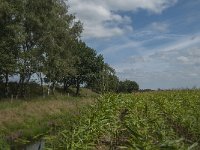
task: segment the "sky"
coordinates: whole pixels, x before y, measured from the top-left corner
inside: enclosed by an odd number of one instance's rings
[[[83,24],[84,30],[81,39],[85,41],[88,45],[96,50],[98,54],[103,54],[105,61],[114,68],[118,77],[122,80],[126,79],[135,81],[139,84],[141,89],[158,89],[187,88],[200,87],[200,0],[68,0],[69,11],[76,16],[77,20],[80,20]]]

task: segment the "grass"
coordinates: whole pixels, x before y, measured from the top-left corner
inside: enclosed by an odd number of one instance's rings
[[[30,100],[17,100],[13,102],[4,100],[0,102],[0,149],[11,149],[8,147],[15,147],[16,150],[18,146],[20,147],[23,145],[30,143],[30,142],[47,134],[53,130],[58,130],[61,124],[67,124],[70,119],[72,115],[79,113],[79,109],[94,102],[94,97],[84,97],[86,96],[78,97],[74,97],[59,95],[55,97],[48,97],[45,99],[37,98]]]

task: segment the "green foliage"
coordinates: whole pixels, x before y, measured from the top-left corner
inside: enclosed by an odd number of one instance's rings
[[[78,41],[73,53],[76,57],[76,60],[74,66],[76,73],[72,75],[67,78],[65,78],[72,82],[70,83],[74,85],[75,85],[77,89],[76,93],[78,96],[79,92],[80,84],[87,84],[93,81],[95,81],[94,80],[100,72],[101,70],[101,65],[103,62],[104,61],[99,59],[100,56],[97,55],[95,50],[87,46],[86,45],[84,42],[80,41]]]
[[[117,91],[119,79],[118,78],[116,75],[115,70],[107,64],[105,63],[100,62],[99,64],[100,68],[101,68],[99,73],[97,74],[95,79],[91,82],[90,81],[87,85],[88,88],[90,88],[95,91],[101,93],[111,92],[115,92]],[[101,60],[101,55],[100,58]]]
[[[0,135],[0,149],[5,150],[10,150],[10,147],[7,143],[5,139],[5,138],[2,137],[2,135]]]
[[[134,91],[138,91],[139,89],[139,85],[134,81],[126,80],[124,81],[120,81],[119,84],[118,88],[118,92],[130,93]]]
[[[68,12],[68,7],[65,0],[18,0],[15,1],[11,0],[1,0],[0,7],[0,55],[1,53],[0,62],[0,82],[5,82],[2,96],[9,98],[14,92],[16,96],[26,97],[29,89],[30,89],[29,83],[33,75],[37,74],[39,79],[43,95],[45,95],[44,84],[45,80],[48,85],[48,94],[50,93],[50,89],[54,94],[56,85],[63,85],[65,93],[70,85],[75,85],[77,89],[76,94],[78,95],[81,84],[88,85],[93,85],[89,87],[96,89],[102,80],[102,78],[98,80],[100,76],[105,76],[105,71],[103,66],[106,66],[101,55],[97,55],[95,50],[87,46],[84,42],[80,40],[80,36],[83,29],[81,21],[76,21],[74,16]],[[9,80],[13,75],[16,75],[20,78],[16,90],[10,88]],[[107,73],[107,77],[113,81],[118,78]],[[112,82],[111,86],[105,89],[110,90],[116,86]]]
[[[74,122],[70,128],[65,127],[56,135],[46,137],[46,145],[48,149],[68,149],[72,150],[79,149],[96,149],[100,148],[107,149],[140,149],[153,150],[165,149],[184,150],[191,149],[195,150],[199,149],[199,141],[200,129],[198,117],[199,116],[199,97],[200,99],[199,91],[170,91],[168,92],[153,92],[131,95],[106,95],[100,98],[97,103],[93,106],[84,110],[82,116]]]
[[[119,80],[117,76],[116,77],[116,73],[115,71],[112,67],[107,64],[105,64],[103,70],[102,75],[103,91],[104,92],[116,92],[117,90]]]

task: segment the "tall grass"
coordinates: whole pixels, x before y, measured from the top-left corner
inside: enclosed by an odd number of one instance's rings
[[[22,145],[27,144],[38,138],[42,137],[47,134],[53,130],[56,132],[62,124],[67,124],[69,119],[70,118],[74,118],[70,115],[77,113],[81,107],[90,104],[94,102],[93,98],[84,97],[80,98],[78,97],[58,96],[54,97],[50,97],[45,99],[41,99],[37,98],[34,100],[29,101],[19,100],[11,102],[4,101],[0,103],[0,149],[5,149],[6,145],[14,146],[16,150],[16,145]]]

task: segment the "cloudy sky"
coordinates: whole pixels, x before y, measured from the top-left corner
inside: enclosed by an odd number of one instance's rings
[[[200,87],[200,0],[69,0],[70,12],[76,15],[77,19],[80,19],[84,25],[84,31],[81,38],[91,47],[97,50],[97,53],[104,55],[105,61],[111,65],[116,71],[121,80],[128,79],[137,81],[141,88],[150,88],[154,89],[161,88],[173,88]]]

